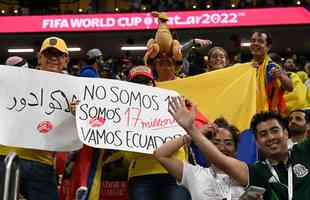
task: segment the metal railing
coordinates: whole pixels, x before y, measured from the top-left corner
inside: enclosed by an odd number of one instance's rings
[[[19,158],[16,154],[15,152],[11,152],[6,156],[4,161],[5,163],[5,170],[4,183],[3,196],[3,200],[18,200],[19,187],[20,175],[20,171]]]

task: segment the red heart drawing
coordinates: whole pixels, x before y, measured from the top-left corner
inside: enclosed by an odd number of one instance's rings
[[[90,123],[91,127],[99,127],[104,125],[106,120],[105,118],[101,116],[101,117],[98,118],[98,119],[95,117],[89,120],[89,125]]]
[[[37,127],[37,129],[40,133],[45,134],[47,134],[52,128],[53,130],[53,126],[51,122],[49,121],[43,121],[39,123]]]

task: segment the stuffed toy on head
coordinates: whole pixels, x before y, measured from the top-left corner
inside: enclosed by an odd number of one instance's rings
[[[168,19],[168,17],[165,13],[161,12],[162,13],[156,12],[152,12],[152,16],[158,18],[158,28],[154,38],[149,39],[147,43],[147,51],[144,57],[145,65],[151,65],[150,60],[158,60],[156,59],[163,60],[169,60],[169,64],[174,65],[176,72],[182,63],[182,59],[183,59],[181,50],[181,46],[179,42],[180,41],[174,40],[172,35],[170,31],[167,23]]]

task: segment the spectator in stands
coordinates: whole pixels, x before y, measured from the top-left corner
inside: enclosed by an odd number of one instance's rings
[[[173,65],[175,66],[167,65],[167,61],[164,59],[158,58],[156,62],[156,58],[152,58],[154,59],[149,59],[149,62],[155,64],[153,65],[152,66],[154,71],[158,78],[159,79],[156,79],[158,82],[178,79],[177,74],[177,70],[178,72],[179,65]],[[181,50],[182,54],[178,54],[178,59],[180,59],[182,55],[188,56],[187,55],[190,50],[191,52],[191,50],[193,46],[206,48],[207,47],[213,43],[209,40],[207,40],[195,38],[188,42],[183,45]],[[191,144],[188,150],[194,152],[192,153],[196,158],[197,164],[199,164],[202,166],[206,166],[207,162],[197,147],[193,144]],[[207,119],[204,115],[199,112],[197,112],[195,122],[198,127],[202,126],[204,124],[208,123]],[[187,105],[189,109],[192,107],[191,103],[187,100]],[[192,157],[194,156],[189,155],[189,159],[192,163],[193,161]]]
[[[310,10],[310,0],[305,0],[304,2],[305,6],[304,6],[309,12]]]
[[[257,145],[255,139],[255,134],[251,129],[247,129],[240,133],[240,138],[239,136],[240,141],[239,146],[237,153],[236,158],[243,161],[248,164],[252,164],[262,157],[262,155],[257,149]],[[273,61],[279,65],[282,65],[282,61],[281,56],[274,52],[268,54],[272,61]]]
[[[206,71],[211,72],[209,71],[213,71],[227,67],[229,63],[229,60],[227,52],[221,47],[213,47],[209,50],[208,55],[209,56],[203,56],[203,61],[202,60],[203,63],[199,65],[199,64],[192,60],[195,59],[201,59],[199,58],[203,55],[195,57],[191,57],[191,59],[188,58],[185,58],[183,62],[189,60],[191,63],[189,73],[190,71],[190,75],[194,75],[206,72]],[[202,68],[201,66],[204,65],[205,61],[207,64],[207,69]],[[195,68],[196,68],[196,72],[193,72]]]
[[[307,87],[308,88],[310,89],[310,78],[309,80],[310,76],[310,62],[307,62],[304,66],[304,70],[308,75],[308,81],[307,79],[305,83],[304,83]]]
[[[298,70],[296,66],[293,58],[287,58],[285,61],[283,66],[286,71],[293,72],[297,72]]]
[[[120,67],[118,74],[116,75],[116,79],[123,80],[127,80],[128,76],[128,74],[130,70],[134,65],[133,62],[133,58],[129,56],[125,55],[123,56],[119,59],[119,61],[118,66]],[[137,64],[138,65],[141,63]]]
[[[174,176],[179,183],[189,189],[193,200],[226,199],[238,200],[244,190],[242,186],[237,183],[229,176],[217,168],[212,164],[207,169],[198,165],[193,165],[189,163],[175,159],[173,155],[177,150],[185,145],[190,143],[190,136],[185,135],[164,144],[154,152],[154,155],[159,162],[165,167],[170,174]],[[227,156],[234,157],[238,143],[238,129],[234,126],[230,124],[223,118],[219,118],[215,120],[214,125],[203,130],[204,133],[221,152]]]
[[[176,11],[183,10],[185,9],[185,1],[183,0],[168,0],[168,4],[170,9],[173,10],[178,10]]]
[[[272,44],[272,39],[270,34],[266,32],[253,32],[251,39],[250,50],[253,57],[252,61],[253,65],[257,70],[257,83],[258,81],[257,90],[257,96],[256,100],[257,104],[257,112],[270,110],[275,111],[284,112],[285,106],[284,102],[283,91],[293,91],[293,86],[291,81],[284,72],[281,71],[281,67],[271,60],[268,53],[271,48]]]
[[[100,77],[105,78],[114,78],[113,67],[112,59],[109,59],[106,63],[104,60],[101,50],[94,48],[95,49],[90,49],[86,54],[86,60],[85,58],[86,64],[86,65],[81,67],[80,72],[80,76],[83,77],[92,77],[96,78]]]
[[[302,71],[299,71],[295,74],[297,74],[303,83],[305,83],[308,79],[308,74],[306,72]]]
[[[70,64],[72,65],[68,65],[68,69],[67,69],[69,74],[75,76],[79,76],[79,74],[80,68],[78,64]]]
[[[209,40],[196,38],[194,38],[182,45],[182,55],[184,55],[183,61],[182,72],[189,76],[200,74],[206,72],[205,61],[204,56],[199,53],[196,49],[205,48],[209,47],[213,43]],[[194,49],[192,48],[195,47]]]
[[[65,195],[67,199],[92,199],[97,200],[100,196],[100,192],[102,175],[102,167],[103,157],[109,152],[103,149],[94,148],[83,144],[83,148],[78,151],[71,153],[70,158],[67,162],[67,174],[65,178],[68,183],[68,188],[64,189],[67,191]],[[86,65],[81,68],[79,74],[81,77],[96,78],[100,78],[100,71],[104,66],[103,53],[98,49],[94,48],[89,50],[86,54]],[[75,115],[76,106],[79,102],[78,100],[70,103],[70,110],[73,115]],[[106,74],[108,79],[109,74]]]
[[[293,110],[288,116],[288,129],[289,137],[290,137],[288,140],[289,144],[288,144],[291,149],[293,145],[299,143],[301,143],[307,136],[307,125],[310,121],[309,117],[304,110],[297,109],[299,110]]]
[[[169,111],[178,123],[185,129],[192,139],[202,151],[214,165],[228,174],[243,186],[249,185],[262,187],[266,189],[264,195],[264,199],[307,199],[310,191],[309,183],[310,179],[309,167],[310,165],[310,138],[305,139],[302,143],[295,145],[289,152],[288,147],[288,133],[283,121],[282,117],[278,114],[271,112],[265,112],[257,113],[252,119],[251,124],[251,128],[255,133],[256,141],[260,150],[263,152],[266,159],[258,162],[252,165],[248,165],[234,158],[227,156],[218,150],[194,125],[194,112],[188,111],[184,104],[184,100],[172,98],[172,102],[168,103],[170,107]],[[288,181],[288,177],[292,177],[291,181]]]
[[[126,159],[132,160],[129,169],[129,200],[160,200],[186,200],[190,199],[190,195],[183,187],[176,184],[175,180],[172,176],[168,174],[166,170],[150,155],[139,153],[135,153],[125,152]],[[132,68],[129,72],[128,80],[131,82],[151,86],[155,86],[151,69],[145,66],[138,66]],[[176,152],[176,157],[183,160],[184,160],[185,154],[184,150]]]
[[[291,81],[293,85],[293,90],[291,91],[285,91],[284,96],[284,98],[286,106],[284,114],[288,114],[294,110],[307,108],[309,105],[310,99],[308,90],[306,86],[297,73],[297,69],[293,59],[291,58],[287,58],[283,66],[287,76],[288,76]]]
[[[149,4],[150,4],[149,8],[150,6],[150,10],[156,10],[160,11],[158,7],[159,2],[158,1],[160,0],[151,0]]]
[[[21,165],[20,189],[20,193],[27,199],[32,200],[57,200],[58,198],[57,192],[56,177],[53,164],[54,164],[54,153],[46,151],[29,149],[25,149],[0,145],[0,160],[3,161],[4,157],[10,152],[16,152],[21,159],[20,165]],[[52,72],[61,73],[64,68],[69,62],[69,53],[65,41],[59,38],[55,37],[49,37],[44,40],[42,44],[41,48],[38,54],[38,69]],[[4,171],[4,169],[0,169],[0,171]]]
[[[169,6],[167,1],[165,0],[159,0],[157,6],[158,10],[161,11],[168,11],[169,10]]]
[[[99,77],[99,73],[100,67],[104,64],[102,52],[98,49],[90,49],[86,54],[86,65],[80,68],[80,76],[83,77]]]
[[[265,6],[268,7],[274,7],[276,3],[275,4],[275,0],[265,0]]]
[[[283,65],[282,59],[280,55],[274,52],[273,52],[269,53],[269,55],[270,59],[279,65],[283,66],[281,65]]]
[[[141,0],[130,0],[129,3],[130,7],[130,11],[134,12],[138,12],[141,11]]]
[[[8,58],[7,59],[5,63],[5,65],[14,66],[18,67],[29,68],[29,65],[27,61],[21,57],[17,56],[12,56]]]
[[[227,52],[222,48],[220,47],[214,47],[210,49],[208,55],[208,71],[212,71],[224,68],[229,65],[229,60]]]

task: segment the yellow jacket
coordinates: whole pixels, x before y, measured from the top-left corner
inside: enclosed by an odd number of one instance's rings
[[[123,152],[126,159],[130,160],[130,164],[129,168],[128,177],[129,179],[133,177],[138,176],[156,174],[164,174],[168,173],[161,165],[153,156],[154,155],[139,153],[127,152]],[[187,154],[183,147],[173,156],[177,159],[180,160],[187,160]]]
[[[289,92],[287,91],[285,92],[284,97],[286,104],[286,114],[288,114],[292,111],[298,109],[304,109],[308,107],[309,107],[308,89],[307,88],[304,84],[300,78],[297,74],[292,72],[287,72],[288,76],[291,80],[293,84],[293,91]]]
[[[13,147],[5,146],[4,145],[0,145],[0,155],[5,156],[11,152],[16,152],[16,153],[20,158],[28,160],[37,161],[41,163],[49,165],[53,165],[54,163],[54,154],[53,152],[38,150],[29,149]]]

